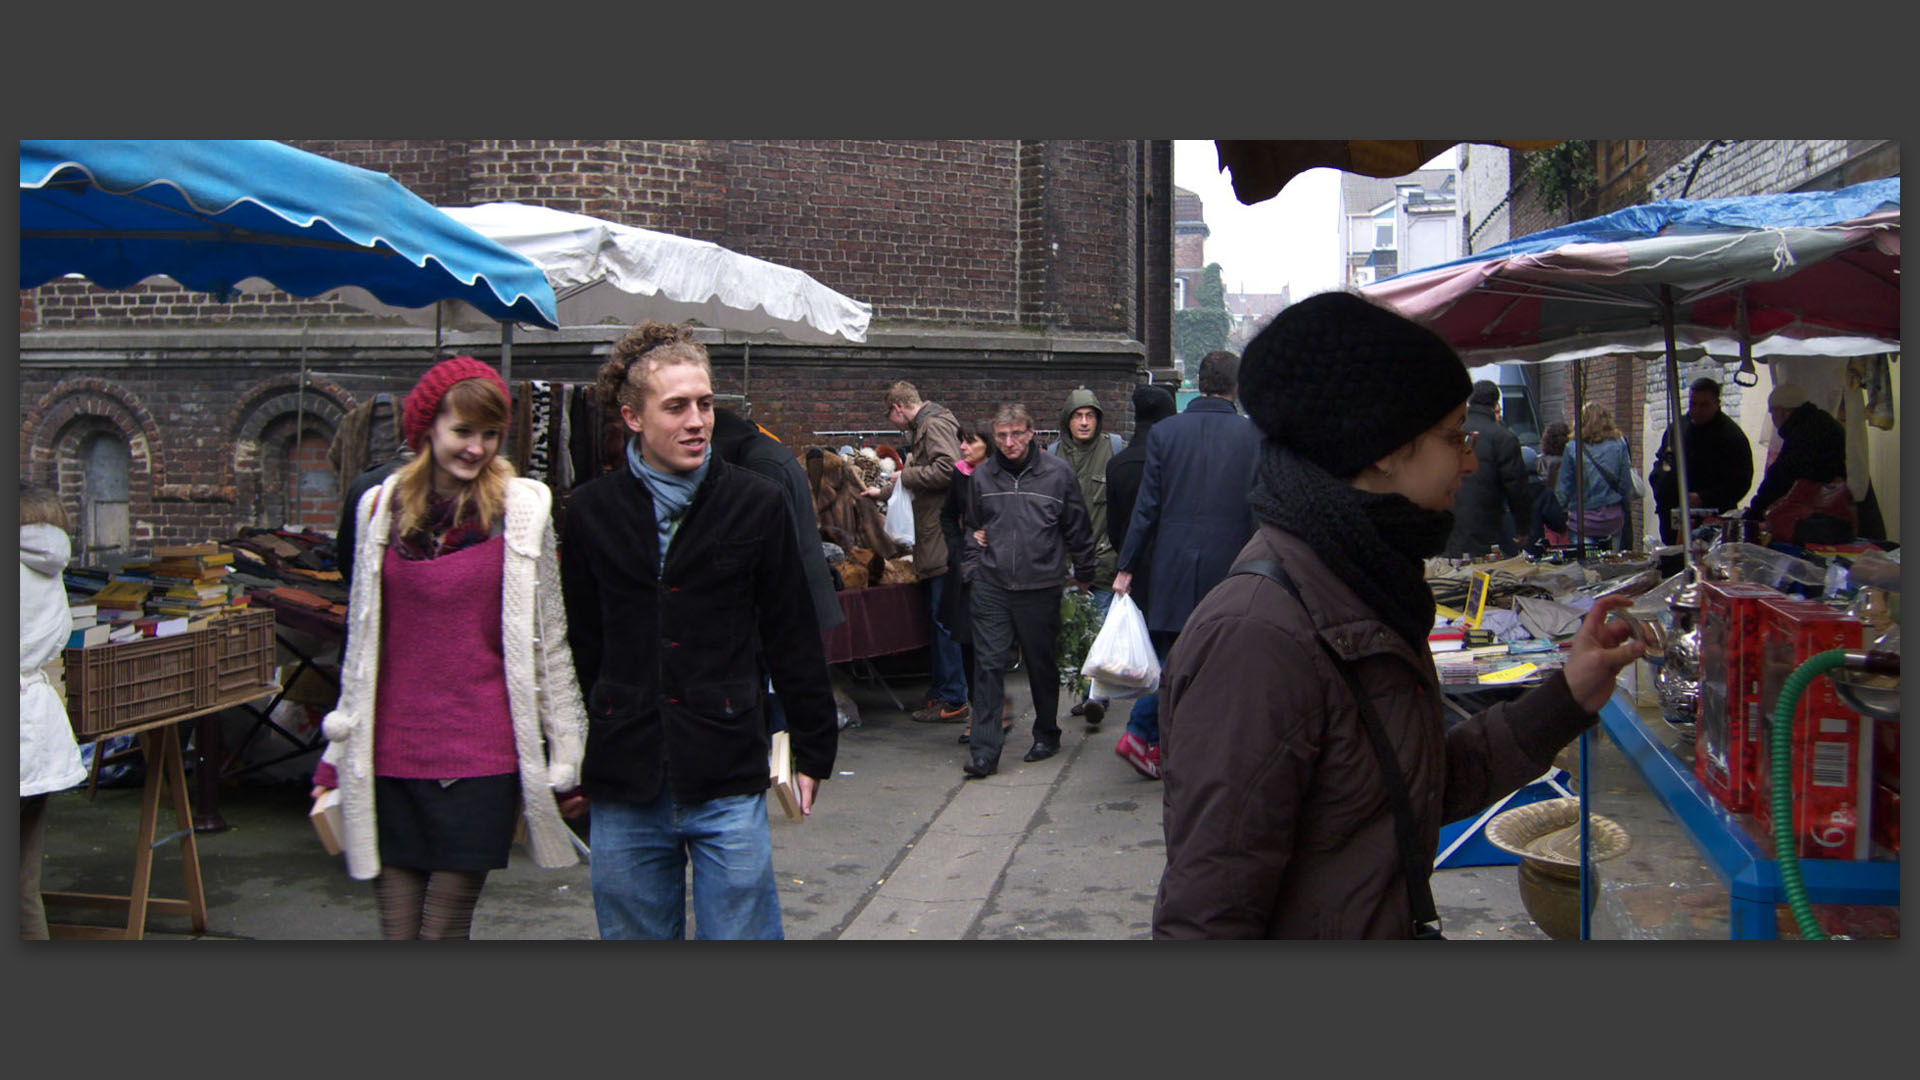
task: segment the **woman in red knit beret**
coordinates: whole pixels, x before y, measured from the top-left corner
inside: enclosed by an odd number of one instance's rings
[[[487,873],[506,866],[517,821],[524,813],[534,860],[543,867],[569,866],[577,860],[557,799],[576,788],[586,724],[567,639],[547,487],[516,475],[498,453],[512,414],[508,387],[494,369],[470,357],[453,357],[432,367],[404,401],[402,430],[417,456],[361,499],[339,703],[322,725],[330,744],[314,777],[314,796],[338,788],[345,855],[352,877],[373,880],[384,938],[465,939]]]

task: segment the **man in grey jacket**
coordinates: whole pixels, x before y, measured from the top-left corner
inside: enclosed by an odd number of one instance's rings
[[[1022,760],[1034,763],[1057,753],[1061,731],[1056,720],[1060,685],[1053,657],[1059,622],[1061,590],[1070,555],[1075,585],[1089,589],[1096,569],[1090,518],[1073,469],[1057,456],[1032,451],[1032,416],[1022,404],[1002,405],[992,420],[993,454],[973,472],[973,511],[968,522],[961,572],[969,588],[976,653],[972,735],[965,775],[974,780],[995,773],[1005,736],[1000,725],[1004,679],[1016,641],[1025,659],[1035,711],[1032,746]]]

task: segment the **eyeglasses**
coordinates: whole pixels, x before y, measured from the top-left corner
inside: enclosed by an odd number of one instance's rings
[[[994,434],[994,440],[999,443],[1010,444],[1021,442],[1031,438],[1033,434],[1032,429],[1001,432],[997,430]]]
[[[1437,433],[1438,437],[1455,447],[1462,454],[1473,452],[1478,438],[1479,432],[1457,429],[1450,429]]]

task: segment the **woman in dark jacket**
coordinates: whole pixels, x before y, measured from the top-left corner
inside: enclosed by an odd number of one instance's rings
[[[958,434],[960,453],[953,482],[949,486],[940,513],[940,525],[946,541],[949,581],[955,584],[945,592],[941,618],[962,650],[964,671],[970,682],[974,668],[974,650],[967,589],[960,574],[964,543],[962,522],[972,515],[972,473],[991,453],[986,433],[991,431],[991,425],[972,426],[962,422]],[[1012,709],[1003,708],[1003,727],[1012,727]],[[969,733],[962,730],[958,742],[969,742]]]
[[[1154,937],[1403,938],[1415,935],[1416,894],[1431,902],[1427,883],[1442,824],[1470,815],[1540,775],[1609,699],[1617,672],[1642,651],[1603,619],[1625,599],[1602,598],[1582,625],[1563,669],[1521,697],[1446,729],[1437,677],[1426,642],[1436,607],[1423,575],[1423,560],[1442,551],[1452,527],[1450,507],[1463,475],[1476,467],[1464,421],[1470,382],[1455,352],[1430,331],[1350,294],[1329,292],[1288,307],[1250,343],[1240,370],[1242,401],[1266,438],[1251,502],[1261,525],[1236,561],[1277,563],[1298,593],[1259,573],[1234,573],[1209,593],[1187,622],[1161,682],[1167,859],[1154,914]],[[1362,709],[1377,715],[1410,803],[1412,860],[1403,857],[1385,778]]]

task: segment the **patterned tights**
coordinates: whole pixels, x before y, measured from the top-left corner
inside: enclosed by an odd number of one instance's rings
[[[469,938],[473,911],[487,876],[487,872],[427,871],[412,868],[386,866],[373,881],[383,936],[387,940],[464,940]]]

